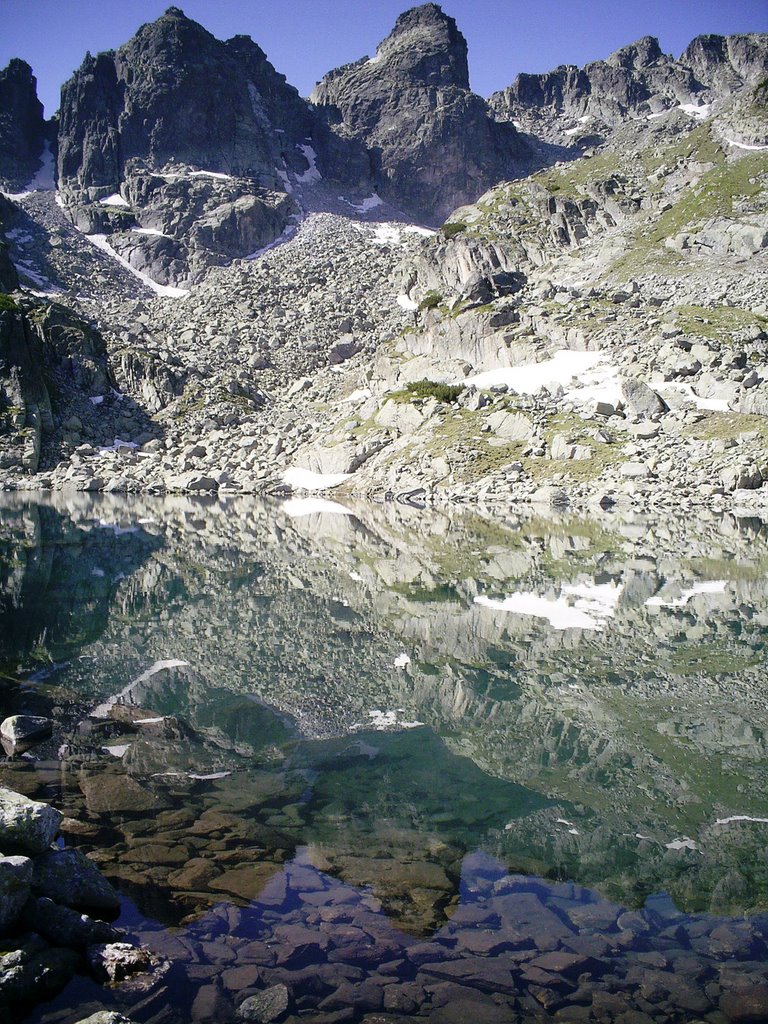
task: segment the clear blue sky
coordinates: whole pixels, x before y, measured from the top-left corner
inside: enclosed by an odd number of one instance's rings
[[[659,37],[663,51],[678,56],[693,36],[704,33],[768,32],[768,1],[756,0],[444,0],[443,9],[455,18],[468,41],[472,88],[484,96],[511,83],[518,71],[544,72],[562,63],[585,64],[647,34]],[[305,96],[326,71],[375,51],[376,44],[389,33],[398,14],[416,4],[404,0],[176,0],[185,13],[223,40],[237,34],[249,34],[265,51],[275,67]],[[141,24],[156,19],[170,4],[170,0],[1,0],[0,68],[14,55],[28,60],[38,79],[38,92],[49,116],[57,109],[60,85],[80,63],[84,53],[116,48],[130,37]]]

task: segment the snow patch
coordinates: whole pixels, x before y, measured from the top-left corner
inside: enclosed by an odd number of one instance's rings
[[[205,170],[190,171],[189,177],[207,177],[219,180],[232,180],[233,175],[221,172],[216,172]]]
[[[674,391],[682,395],[693,402],[698,410],[706,411],[725,412],[730,412],[727,399],[704,398],[695,394],[691,385],[683,383],[666,382],[656,388],[658,392],[663,398],[664,392]]]
[[[344,202],[357,212],[363,214],[382,205],[383,201],[375,192],[371,196],[364,199],[358,205],[342,196],[338,197],[340,201]]]
[[[562,585],[559,598],[548,598],[529,592],[517,592],[503,599],[495,599],[484,596],[475,597],[474,603],[495,611],[546,619],[554,629],[561,630],[574,628],[588,630],[602,630],[607,620],[614,617],[624,586],[612,582],[605,584],[592,584]]]
[[[100,447],[100,452],[105,452],[116,451],[122,448],[135,449],[139,446],[135,442],[127,441],[117,438],[115,438],[113,445]]]
[[[393,224],[386,223],[384,224],[379,224],[374,231],[372,241],[376,244],[384,245],[401,244],[401,235],[399,227]]]
[[[551,390],[558,387],[565,388],[567,398],[580,403],[598,400],[616,403],[621,399],[621,389],[618,377],[618,367],[609,361],[606,353],[566,350],[557,350],[550,359],[539,362],[495,369],[465,378],[457,382],[468,386],[473,385],[479,389],[488,389],[495,386],[505,385],[512,391],[519,394],[533,394],[546,387]]]
[[[709,116],[711,109],[711,104],[703,104],[685,103],[678,106],[680,110],[699,120],[702,120]]]
[[[372,397],[372,392],[370,388],[366,387],[355,390],[341,401],[348,403],[360,403]]]
[[[245,257],[245,259],[250,261],[258,258],[288,241],[296,232],[297,228],[296,225],[288,225],[283,231],[275,240],[258,250],[257,250]]]
[[[403,652],[395,658],[393,665],[396,668],[404,668],[411,663],[411,659],[407,653]]]
[[[49,142],[45,140],[41,157],[41,166],[30,181],[20,193],[2,192],[6,197],[15,201],[21,200],[26,198],[35,191],[54,191],[56,186],[55,179],[55,165]]]
[[[352,474],[339,473],[335,474],[323,474],[297,467],[291,467],[284,472],[283,481],[286,485],[293,488],[311,491],[319,491],[336,487],[350,478]]]
[[[132,232],[148,236],[171,237],[161,231],[157,229],[151,228],[132,228]]]
[[[309,169],[302,174],[296,176],[297,182],[305,184],[322,180],[322,176],[317,167],[317,154],[311,146],[306,144],[300,144],[296,146],[302,153],[309,165]]]
[[[418,310],[418,303],[417,303],[404,294],[399,294],[396,299],[397,305],[406,312],[414,312]]]
[[[129,203],[118,193],[114,193],[99,201],[101,205],[112,207],[128,207]]]
[[[147,275],[139,271],[120,255],[109,245],[106,234],[87,234],[83,236],[96,247],[112,258],[159,296],[174,298],[184,298],[189,294],[189,290],[168,286],[160,285]]]
[[[122,758],[130,748],[130,744],[123,745],[107,746],[102,747],[103,751],[112,755],[117,758]]]
[[[102,404],[104,400],[104,395],[99,395],[97,396],[91,396],[89,399],[92,405],[97,406]]]

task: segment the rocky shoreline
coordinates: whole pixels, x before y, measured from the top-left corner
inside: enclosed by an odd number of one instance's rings
[[[87,969],[97,981],[113,984],[137,974],[161,970],[161,961],[146,950],[127,941],[123,932],[113,927],[104,917],[114,917],[120,909],[120,897],[98,868],[77,849],[65,849],[56,841],[61,829],[67,827],[59,810],[3,787],[0,791],[0,1010],[15,1016],[22,1015],[42,999],[49,999],[66,986],[76,973]],[[3,722],[3,735],[16,734],[30,721],[19,717]],[[30,748],[32,736],[26,728],[21,749]]]

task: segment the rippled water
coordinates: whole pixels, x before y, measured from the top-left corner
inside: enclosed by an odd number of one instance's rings
[[[83,977],[27,1019],[70,1024],[105,1004],[143,1022],[230,1021],[243,997],[285,983],[292,999],[286,1020],[558,1021],[757,1021],[768,1004],[768,797],[766,643],[768,632],[768,526],[760,521],[703,515],[694,522],[604,516],[598,521],[487,518],[387,506],[126,499],[74,495],[39,505],[8,495],[0,512],[0,712],[55,710],[57,732],[45,746],[0,764],[0,783],[55,802],[68,816],[63,841],[88,851],[125,897],[120,924],[172,963],[168,973],[105,991]]]

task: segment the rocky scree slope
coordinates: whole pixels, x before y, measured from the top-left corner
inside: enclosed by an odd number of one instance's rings
[[[452,208],[483,191],[492,182],[514,175],[531,164],[532,153],[511,124],[496,123],[483,99],[470,91],[466,42],[453,19],[444,14],[438,5],[429,3],[400,15],[391,34],[378,47],[375,55],[332,71],[317,85],[310,98],[329,118],[364,143],[373,157],[375,178],[382,195],[429,223],[443,219]]]
[[[152,299],[129,269],[89,244],[45,193],[36,192],[0,206],[9,252],[25,280],[51,295],[59,290],[87,326],[101,331],[112,377],[85,393],[62,387],[38,483],[87,489],[254,490],[283,486],[290,468],[351,477],[346,488],[375,493],[418,493],[422,498],[603,502],[759,502],[765,475],[765,151],[765,86],[762,82],[716,101],[702,124],[693,112],[678,108],[617,123],[609,141],[593,152],[517,182],[498,184],[478,201],[453,213],[438,235],[397,225],[353,223],[398,216],[390,206],[344,197],[315,171],[309,142],[280,143],[286,192],[274,192],[281,210],[312,212],[291,239],[256,259],[214,269],[182,300]],[[121,185],[79,183],[78,196],[101,195],[81,208],[125,228],[109,238],[138,264],[154,245],[171,248],[147,269],[170,280],[213,258],[187,234],[181,255],[170,235],[181,222],[199,230],[193,212],[237,203],[238,178],[167,163],[160,172],[132,171]],[[115,55],[89,58],[70,84],[73,95],[97,106],[108,93],[95,83],[97,72],[110,81],[147,61],[146,88],[161,118],[139,161],[168,158],[176,139],[162,116],[167,88],[156,86],[162,55],[194,45],[218,67],[242,69],[241,52],[270,102],[270,121],[298,118],[305,106],[245,39],[220,43],[173,8]],[[419,89],[466,89],[466,47],[456,27],[433,4],[405,14],[364,75],[403,67]],[[545,363],[561,350],[594,356],[607,395],[576,403],[570,377],[542,380],[533,391],[515,384],[515,368]],[[98,152],[110,153],[107,128],[75,144],[72,166],[98,178]],[[153,180],[179,193],[151,213]],[[140,149],[130,104],[115,117]],[[502,370],[506,382],[473,383],[473,374]],[[4,480],[13,487],[24,481],[19,457]],[[156,217],[159,227],[130,228],[133,216]],[[453,401],[433,392],[440,382],[456,386]],[[433,382],[416,395],[408,386],[426,376]],[[264,173],[275,171],[267,138]],[[127,77],[115,96],[132,96]],[[16,285],[6,260],[7,288]]]

